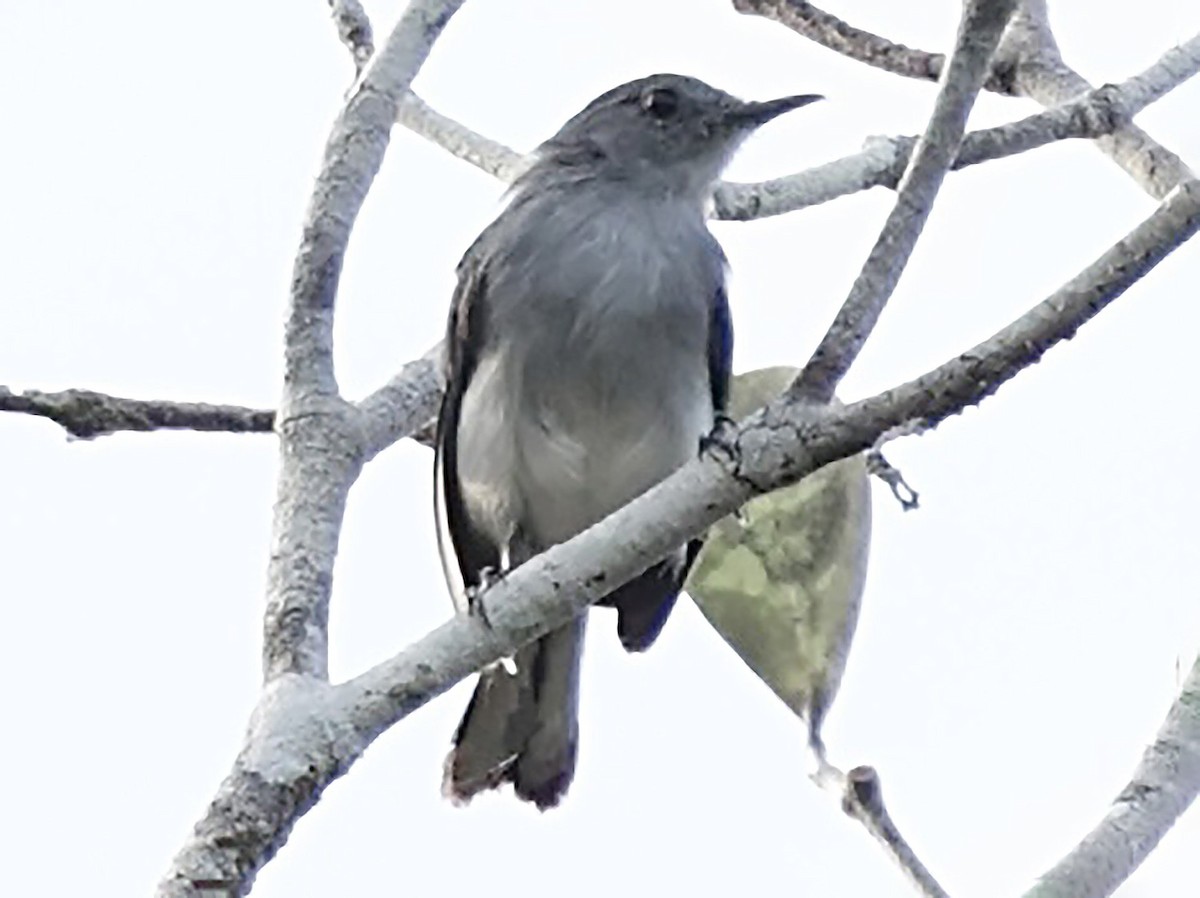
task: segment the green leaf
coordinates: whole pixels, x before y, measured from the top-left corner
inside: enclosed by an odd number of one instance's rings
[[[861,455],[825,466],[799,483],[749,502],[739,515],[722,519],[710,529],[685,587],[709,621],[752,670],[796,713],[808,722],[811,745],[823,754],[819,728],[839,685],[856,623],[865,579],[871,528],[870,484],[865,459]],[[798,371],[790,367],[774,367],[738,375],[733,382],[729,415],[740,420],[779,395]]]

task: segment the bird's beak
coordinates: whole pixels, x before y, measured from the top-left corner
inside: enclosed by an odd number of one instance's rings
[[[787,97],[761,102],[747,102],[727,113],[727,119],[733,125],[743,127],[758,127],[785,113],[824,99],[822,95],[806,94]]]

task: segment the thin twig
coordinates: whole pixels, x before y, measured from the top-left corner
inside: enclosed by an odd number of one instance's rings
[[[478,133],[433,109],[414,93],[408,92],[400,104],[398,123],[445,149],[453,155],[506,182],[511,182],[529,165],[529,159],[514,149]]]
[[[898,189],[895,205],[849,294],[814,353],[787,392],[795,398],[826,404],[862,349],[895,288],[927,220],[937,194],[962,140],[967,119],[989,67],[990,60],[1018,0],[967,0],[958,35],[926,129],[913,152],[910,165]]]
[[[117,397],[89,390],[73,389],[50,393],[32,390],[15,393],[0,385],[0,411],[17,412],[44,417],[60,425],[74,438],[88,439],[121,431],[150,431],[164,429],[183,429],[208,432],[261,433],[272,432],[275,412],[269,409],[253,409],[240,406],[158,400],[140,400]]]
[[[808,3],[797,0],[733,0],[733,8],[743,14],[760,16],[782,24],[806,38],[847,57],[904,77],[933,81],[938,80],[945,65],[945,55],[908,47],[851,25],[835,16]]]

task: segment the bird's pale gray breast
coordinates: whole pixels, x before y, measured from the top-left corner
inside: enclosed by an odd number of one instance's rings
[[[564,540],[620,507],[691,458],[713,419],[707,348],[712,299],[723,278],[723,259],[698,210],[671,208],[665,201],[626,196],[591,204],[549,202],[519,206],[505,212],[521,218],[505,230],[510,240],[489,247],[486,314],[488,337],[463,402],[459,443],[459,472],[471,516],[503,543],[516,525],[543,546]]]

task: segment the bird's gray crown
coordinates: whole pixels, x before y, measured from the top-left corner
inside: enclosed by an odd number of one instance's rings
[[[534,183],[558,180],[577,181],[599,178],[633,183],[640,190],[705,196],[742,140],[755,129],[783,113],[822,98],[816,95],[798,95],[765,102],[746,102],[694,78],[673,74],[657,74],[623,84],[596,98],[539,148],[527,180]]]

